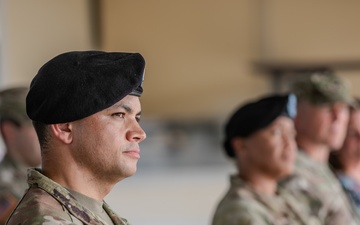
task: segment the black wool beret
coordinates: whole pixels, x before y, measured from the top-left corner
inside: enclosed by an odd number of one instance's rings
[[[55,57],[42,66],[30,84],[30,89],[26,99],[26,111],[31,120],[49,124],[69,122],[81,119],[96,113],[111,106],[129,94],[141,96],[142,92],[142,85],[144,73],[145,61],[141,54],[137,53],[109,52],[95,51],[75,51],[63,53]]]
[[[297,100],[294,94],[290,94],[284,95],[277,94],[275,95],[266,96],[255,101],[246,103],[242,106],[232,115],[228,121],[225,126],[225,133],[224,148],[228,156],[234,158],[235,154],[231,144],[231,140],[235,137],[248,137],[252,134],[261,129],[271,124],[274,120],[280,116],[285,116],[293,119],[296,114],[296,104]]]

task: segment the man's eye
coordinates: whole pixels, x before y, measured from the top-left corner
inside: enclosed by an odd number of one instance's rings
[[[125,113],[119,112],[118,113],[114,113],[113,116],[119,117],[123,118],[125,115]]]
[[[282,134],[282,131],[279,129],[273,129],[271,132],[272,135],[278,135]]]

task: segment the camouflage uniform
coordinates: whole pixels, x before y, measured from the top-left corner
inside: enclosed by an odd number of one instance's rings
[[[23,195],[25,191],[28,186],[26,181],[27,173],[26,174],[27,168],[14,160],[8,155],[6,155],[0,164],[0,224],[4,224],[6,218],[16,205]]]
[[[350,202],[351,202],[354,209],[357,213],[357,215],[360,215],[360,184],[353,178],[341,172],[337,172],[337,174],[336,174],[344,190],[348,197]]]
[[[36,169],[29,169],[28,174],[28,182],[30,187],[10,217],[6,224],[8,225],[31,224],[40,224],[44,225],[53,224],[103,224],[100,218],[92,212],[79,203],[77,199],[66,189],[45,176],[41,174],[40,170]],[[112,220],[114,225],[130,225],[125,219],[119,217],[112,211],[108,205],[104,201],[103,208]]]
[[[12,158],[9,154],[6,154],[0,164],[0,225],[4,224],[8,216],[21,198],[28,187],[26,180],[27,174],[27,167],[21,163]],[[31,121],[26,114],[25,103],[25,98],[29,88],[23,87],[18,87],[1,90],[0,94],[0,117],[1,121],[9,120],[15,123],[20,124],[28,123]]]
[[[291,225],[321,225],[320,220],[316,217],[310,215],[309,209],[306,205],[301,203],[301,199],[295,199],[285,191],[283,189],[279,188],[276,196],[269,196],[258,193],[251,187],[238,177],[233,175],[230,179],[231,181],[231,185],[229,190],[223,199],[222,199],[217,208],[211,225]]]
[[[307,154],[300,150],[297,157],[295,171],[293,175],[280,182],[280,185],[290,192],[296,198],[300,195],[306,195],[310,203],[312,214],[318,216],[325,225],[343,225],[360,224],[352,209],[351,205],[348,200],[339,182],[327,164],[323,164],[313,160]],[[321,204],[317,203],[320,199]]]

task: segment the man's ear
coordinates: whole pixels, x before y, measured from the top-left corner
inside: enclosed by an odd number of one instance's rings
[[[231,142],[233,148],[236,155],[238,155],[242,153],[243,153],[246,148],[245,139],[240,137],[235,137],[237,138],[233,138]]]
[[[18,129],[12,122],[8,121],[3,121],[1,124],[1,131],[3,138],[5,142],[12,140],[12,139],[17,138],[16,135],[15,130]]]
[[[54,136],[62,142],[66,144],[70,144],[72,141],[73,136],[72,133],[72,124],[70,123],[61,123],[57,124],[52,124],[51,127],[52,133],[53,131]]]

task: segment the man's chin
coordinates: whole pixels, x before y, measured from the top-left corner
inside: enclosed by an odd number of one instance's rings
[[[129,168],[129,172],[128,170],[126,174],[125,173],[126,178],[129,177],[133,176],[136,172],[137,171],[137,167],[136,166],[134,167],[130,169]]]
[[[332,142],[334,143],[330,143],[329,147],[330,145],[330,151],[338,151],[342,146],[342,142]]]
[[[279,172],[278,180],[282,179],[289,176],[293,174],[294,168],[294,166],[289,166],[281,170],[280,174]]]

